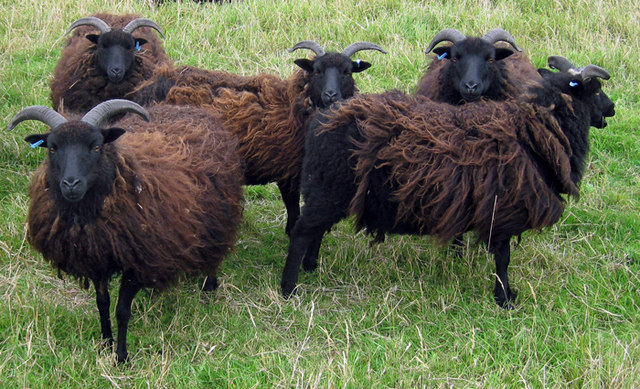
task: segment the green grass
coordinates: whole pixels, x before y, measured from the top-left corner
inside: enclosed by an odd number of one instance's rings
[[[199,294],[199,279],[190,279],[162,294],[144,290],[135,300],[128,341],[131,361],[122,367],[115,364],[113,354],[102,349],[95,295],[56,273],[26,242],[27,188],[31,174],[45,155],[39,150],[31,150],[21,138],[46,127],[31,121],[0,138],[0,388],[94,387],[284,387],[361,388],[440,387],[636,387],[640,371],[640,126],[640,1],[457,1],[414,2],[398,0],[308,2],[299,0],[248,0],[222,5],[168,2],[156,8],[150,0],[17,2],[0,0],[0,119],[4,126],[22,106],[48,103],[48,83],[64,42],[62,34],[73,20],[98,11],[137,12],[156,21],[165,30],[165,47],[175,62],[245,74],[269,72],[286,77],[296,69],[293,60],[304,54],[285,51],[298,41],[311,38],[336,51],[357,40],[370,40],[387,48],[388,55],[368,51],[358,54],[375,66],[354,76],[362,92],[379,92],[393,87],[410,92],[430,60],[422,52],[436,32],[449,26],[476,36],[498,26],[509,30],[537,66],[545,66],[547,55],[562,54],[581,66],[592,63],[605,67],[613,76],[603,87],[616,103],[616,115],[605,130],[591,130],[591,153],[579,200],[571,200],[560,222],[545,231],[524,233],[522,243],[512,251],[511,285],[519,293],[516,309],[507,312],[493,304],[494,260],[470,238],[462,258],[454,259],[427,237],[392,236],[385,243],[369,248],[369,237],[355,232],[349,219],[336,225],[323,244],[318,271],[300,274],[301,293],[287,301],[280,297],[279,282],[289,240],[284,233],[285,212],[275,185],[247,188],[245,214],[236,250],[222,265],[219,290],[210,297]]]

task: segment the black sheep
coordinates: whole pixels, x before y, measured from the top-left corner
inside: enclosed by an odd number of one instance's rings
[[[334,224],[348,215],[355,215],[358,228],[365,228],[372,233],[429,234],[445,242],[473,229],[495,257],[497,278],[494,290],[495,301],[501,306],[507,306],[516,298],[508,283],[507,270],[510,259],[510,238],[530,229],[538,229],[554,224],[562,214],[565,204],[562,194],[577,196],[588,148],[589,125],[605,126],[604,119],[597,125],[593,119],[613,114],[613,105],[604,111],[600,102],[601,85],[597,78],[610,78],[603,69],[590,65],[579,71],[548,73],[522,97],[499,102],[483,100],[460,107],[394,91],[376,95],[361,95],[341,104],[312,123],[307,138],[302,177],[302,191],[305,202],[301,216],[291,233],[289,250],[281,284],[284,296],[290,295],[296,286],[300,264],[304,261],[305,268],[315,266],[322,235]]]

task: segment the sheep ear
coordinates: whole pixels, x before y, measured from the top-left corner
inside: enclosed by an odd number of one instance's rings
[[[365,61],[357,60],[356,61],[352,61],[352,73],[356,73],[361,72],[371,67],[371,64]]]
[[[432,50],[433,53],[437,54],[439,58],[451,58],[451,51],[450,53],[451,46],[440,46],[442,47],[437,47]]]
[[[103,129],[101,130],[103,137],[103,143],[109,143],[114,141],[117,139],[126,132],[124,129],[120,128],[110,128],[108,129]]]
[[[90,41],[95,44],[97,44],[99,39],[100,35],[96,34],[88,34],[84,37]]]
[[[314,69],[313,68],[314,61],[307,59],[297,59],[293,61],[295,64],[304,70],[310,73],[312,73]]]
[[[510,56],[514,53],[513,51],[507,48],[496,48],[495,51],[495,60],[501,60],[506,58]]]
[[[544,77],[550,75],[555,73],[550,70],[545,68],[541,68],[537,69],[537,71],[540,75]]]
[[[32,148],[41,147],[47,147],[47,139],[49,134],[32,134],[34,135],[29,135],[24,138],[28,143],[30,143]]]

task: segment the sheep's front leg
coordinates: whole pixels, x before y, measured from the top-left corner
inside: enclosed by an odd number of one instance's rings
[[[314,237],[308,247],[303,259],[303,266],[304,270],[309,272],[314,271],[317,267],[317,262],[319,254],[319,250],[321,245],[324,233],[320,233]]]
[[[496,302],[500,307],[510,309],[517,295],[511,291],[509,284],[507,271],[510,261],[510,238],[499,241],[492,241],[493,247],[491,247],[491,251],[493,252],[496,266],[496,271],[497,277],[494,289],[494,298]]]
[[[117,353],[117,362],[122,363],[128,359],[128,354],[126,344],[127,331],[131,313],[131,307],[133,299],[140,289],[139,285],[131,276],[126,273],[123,273],[116,310],[116,315],[118,326]]]
[[[286,232],[289,236],[298,219],[300,214],[300,199],[299,182],[295,180],[278,181],[277,184],[287,211]]]
[[[110,298],[108,290],[108,281],[103,279],[101,280],[94,280],[94,285],[96,292],[96,299],[98,310],[100,315],[101,331],[103,340],[106,340],[109,348],[111,348],[113,344],[113,338],[110,319]]]
[[[299,269],[304,255],[313,241],[313,235],[298,232],[298,228],[294,228],[291,234],[288,254],[282,276],[281,285],[282,293],[285,298],[288,298],[293,292],[297,284]]]

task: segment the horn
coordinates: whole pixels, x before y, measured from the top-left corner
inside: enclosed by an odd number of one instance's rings
[[[96,17],[90,16],[92,17],[88,17],[79,19],[72,23],[72,24],[65,33],[65,35],[69,34],[74,28],[84,25],[89,25],[95,27],[99,30],[101,34],[111,31],[111,27],[107,23],[100,19]]]
[[[510,33],[503,29],[493,29],[486,33],[481,39],[493,44],[497,42],[502,41],[506,42],[513,46],[518,52],[523,50],[516,45],[514,37]]]
[[[592,78],[597,77],[607,81],[610,77],[609,73],[603,68],[592,64],[588,64],[585,68],[581,69],[580,73],[584,81],[587,81]]]
[[[439,43],[445,41],[449,41],[455,44],[456,43],[466,38],[467,37],[456,29],[449,28],[441,31],[435,36],[425,51],[426,54],[430,53],[435,47]]]
[[[360,41],[362,42],[356,42],[351,44],[344,49],[342,53],[345,56],[350,58],[354,54],[359,51],[366,50],[376,50],[385,54],[388,54],[384,49],[376,44],[368,42]]]
[[[25,107],[17,113],[11,121],[8,126],[9,131],[13,130],[20,122],[27,120],[37,120],[46,124],[52,128],[52,130],[62,124],[66,123],[67,119],[59,113],[48,107],[37,105]]]
[[[150,119],[148,112],[141,106],[129,100],[121,99],[112,99],[99,104],[90,110],[81,120],[82,121],[100,128],[111,116],[121,113],[128,112],[132,112],[141,116],[147,123]]]
[[[155,22],[150,19],[144,18],[136,18],[128,23],[122,30],[124,32],[130,34],[136,29],[142,27],[149,27],[155,29],[164,39],[164,36],[159,26]]]
[[[305,40],[298,43],[293,46],[293,47],[287,50],[290,52],[292,52],[298,49],[307,49],[311,50],[319,57],[325,54],[325,51],[317,42],[309,40]]]
[[[578,68],[566,58],[562,56],[548,56],[548,64],[550,68],[560,70],[558,71],[567,72],[571,69],[577,70]]]

